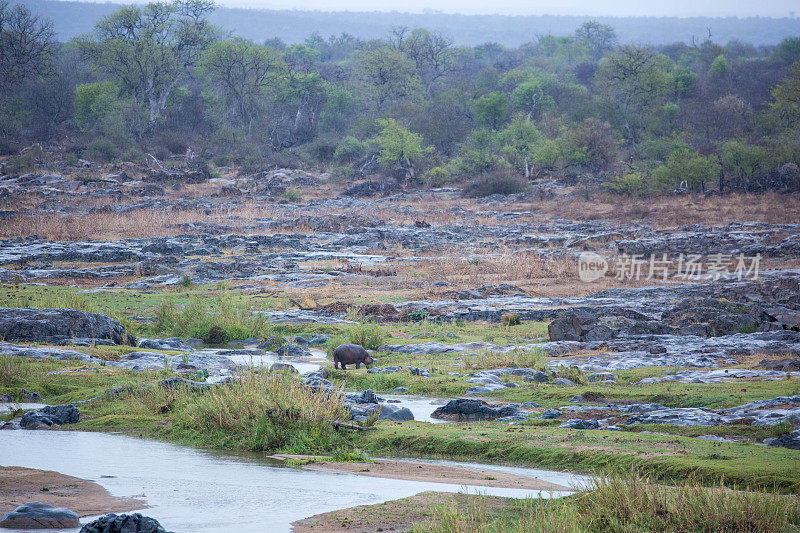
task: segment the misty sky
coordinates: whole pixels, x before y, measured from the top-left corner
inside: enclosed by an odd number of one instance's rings
[[[630,0],[464,0],[382,0],[377,2],[373,0],[218,0],[219,4],[232,7],[242,7],[274,9],[290,9],[334,11],[400,11],[409,12],[440,11],[448,13],[483,14],[493,13],[535,15],[545,14],[611,16],[751,16],[780,17],[800,15],[800,3],[796,0]]]

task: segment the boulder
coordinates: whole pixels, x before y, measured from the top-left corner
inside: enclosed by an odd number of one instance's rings
[[[527,375],[524,377],[524,381],[543,383],[549,381],[549,377],[546,372],[540,371],[536,371],[531,375]]]
[[[79,422],[80,415],[79,410],[72,404],[67,405],[47,406],[41,409],[26,412],[22,417],[20,422],[20,426],[25,429],[34,429],[56,425],[61,425]]]
[[[70,342],[75,338],[98,339],[106,339],[116,344],[124,344],[128,342],[135,345],[135,339],[126,335],[124,326],[119,322],[106,315],[71,309],[0,308],[0,338],[5,340],[56,343]]]
[[[561,412],[555,409],[547,409],[542,413],[541,418],[544,419],[554,419],[558,418],[562,416]]]
[[[306,349],[300,346],[292,344],[285,344],[275,350],[278,355],[282,357],[302,357],[310,355],[310,352]]]
[[[452,400],[445,405],[436,409],[431,415],[433,418],[446,419],[458,421],[479,420],[490,420],[522,414],[527,416],[527,414],[520,412],[519,405],[515,404],[511,404],[499,407],[491,407],[481,400],[461,398]]]
[[[31,502],[20,506],[0,518],[0,528],[11,529],[51,529],[74,528],[80,527],[79,516],[74,512],[65,508],[56,507],[39,502]]]
[[[405,387],[397,387],[393,389],[392,393],[395,394],[403,394],[407,393],[407,388]]]
[[[578,385],[574,382],[568,379],[564,378],[557,378],[553,380],[553,384],[555,385],[564,386],[568,386],[573,387]]]
[[[774,370],[786,372],[795,371],[800,371],[800,358],[784,358],[786,359],[776,360],[764,359],[755,367],[762,368],[769,370]]]
[[[800,450],[800,438],[794,437],[790,434],[787,433],[769,441],[768,445],[776,447],[783,447],[791,449]]]
[[[616,375],[612,372],[595,372],[587,375],[587,381],[589,382],[616,381]]]
[[[186,350],[191,351],[192,347],[188,344],[184,343],[180,338],[172,337],[173,338],[159,339],[145,339],[139,342],[138,347],[151,350]]]
[[[614,336],[614,332],[607,326],[602,324],[598,324],[598,318],[595,314],[585,311],[578,310],[562,314],[551,322],[548,327],[549,336],[551,341],[577,341],[581,342],[594,341],[602,341],[610,339]]]
[[[167,533],[158,521],[152,518],[144,516],[138,513],[117,515],[112,513],[103,516],[85,525],[81,528],[80,533]]]
[[[292,365],[288,363],[276,362],[270,366],[269,372],[277,372],[277,371],[289,373],[296,374],[300,372]]]
[[[595,419],[590,419],[586,420],[580,419],[570,419],[558,426],[562,428],[583,429],[581,430],[590,429],[599,429],[599,422]]]
[[[379,420],[398,421],[413,421],[414,417],[413,413],[408,408],[389,404],[381,404],[380,410]]]
[[[379,403],[379,399],[371,389],[368,389],[360,393],[352,394],[348,394],[346,397],[346,401],[351,403],[364,404],[375,404]]]

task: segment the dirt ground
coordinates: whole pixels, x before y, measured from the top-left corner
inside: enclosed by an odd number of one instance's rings
[[[25,503],[37,501],[58,507],[65,507],[75,512],[80,516],[100,515],[112,512],[117,513],[143,509],[147,507],[144,501],[131,498],[119,498],[110,495],[106,489],[94,482],[62,474],[57,472],[17,467],[1,467],[0,468],[0,516]]]
[[[359,506],[317,515],[295,522],[292,531],[296,533],[338,533],[344,531],[362,533],[393,532],[405,532],[410,530],[413,525],[431,518],[435,509],[441,506],[455,505],[462,508],[475,499],[475,495],[435,492],[424,492],[411,497],[385,502],[380,504]],[[482,504],[490,514],[510,506],[509,499],[482,495]]]
[[[357,474],[364,476],[426,482],[447,483],[461,486],[468,485],[550,491],[571,490],[567,487],[534,478],[479,468],[469,468],[443,465],[420,462],[378,459],[374,461],[358,462],[337,462],[321,460],[308,463],[303,467],[307,469]],[[308,456],[281,455],[276,456],[308,461]]]

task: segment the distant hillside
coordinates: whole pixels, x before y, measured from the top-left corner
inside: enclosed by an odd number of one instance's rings
[[[211,17],[212,22],[238,35],[260,41],[277,37],[288,43],[301,42],[312,33],[318,32],[324,36],[337,35],[343,32],[362,38],[386,37],[394,26],[423,27],[449,35],[459,45],[475,45],[487,42],[498,42],[508,46],[517,46],[543,34],[565,35],[570,33],[589,17],[544,15],[540,16],[463,15],[366,12],[332,12],[219,8]],[[800,35],[800,18],[717,18],[593,17],[615,27],[622,41],[656,44],[680,41],[690,42],[693,36],[699,41],[707,39],[709,27],[715,42],[725,43],[733,38],[759,45],[777,44],[783,37]],[[121,4],[49,0],[11,0],[29,6],[33,11],[52,19],[61,40],[66,40],[89,31],[97,20],[119,8]]]

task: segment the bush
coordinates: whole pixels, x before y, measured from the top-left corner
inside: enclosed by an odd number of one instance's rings
[[[521,319],[519,313],[504,313],[501,318],[501,322],[503,326],[515,326],[521,324]]]
[[[425,176],[425,181],[428,187],[441,187],[449,180],[450,176],[450,172],[446,168],[438,166],[429,170]]]
[[[350,163],[362,157],[365,151],[365,144],[358,139],[352,136],[346,136],[341,141],[333,154],[333,158],[337,161],[343,163]]]
[[[93,161],[106,162],[110,162],[114,160],[118,153],[117,148],[110,140],[104,138],[100,138],[92,141],[86,148],[86,154],[87,158]]]
[[[616,177],[612,180],[603,184],[605,188],[614,193],[634,197],[646,195],[648,185],[647,180],[641,172],[631,172]]]
[[[524,192],[528,186],[528,181],[524,178],[509,172],[495,172],[491,173],[487,173],[477,178],[464,189],[464,195],[468,197],[484,197],[496,194],[508,195]]]
[[[366,349],[375,350],[385,343],[386,335],[380,327],[376,324],[360,324],[349,329],[349,342],[362,346]]]
[[[671,154],[664,165],[659,166],[653,173],[653,183],[656,188],[664,190],[676,187],[685,182],[688,187],[693,190],[703,190],[706,182],[714,180],[718,177],[719,165],[714,161],[695,152],[688,150],[679,150]]]

